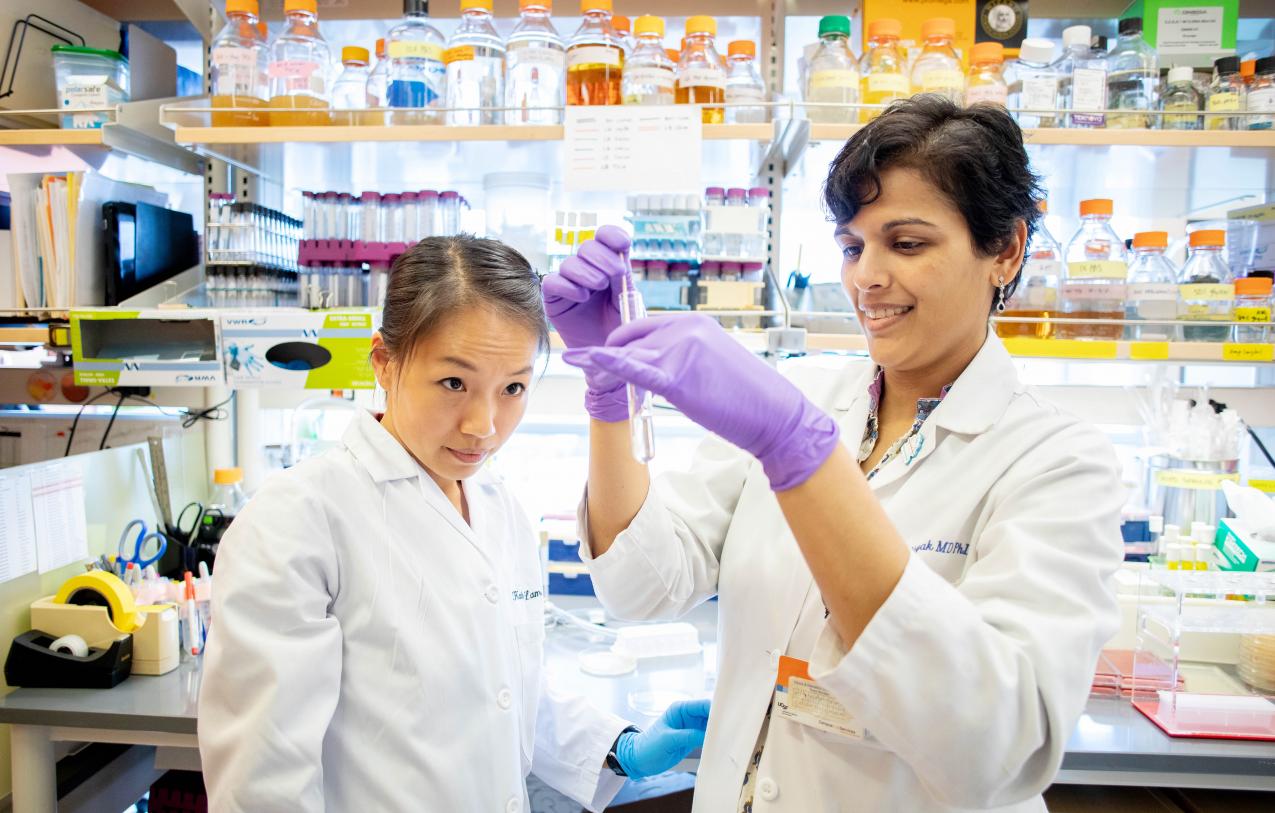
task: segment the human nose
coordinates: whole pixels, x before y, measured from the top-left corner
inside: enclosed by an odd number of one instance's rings
[[[853,261],[848,259],[843,262],[842,272],[843,286],[853,300],[856,292],[866,292],[874,288],[888,286],[890,279],[890,256],[884,248],[867,243],[860,250],[859,256]]]
[[[478,397],[470,399],[462,416],[460,428],[461,433],[467,436],[483,439],[493,436],[496,432],[494,421],[496,409],[491,399],[484,397]]]

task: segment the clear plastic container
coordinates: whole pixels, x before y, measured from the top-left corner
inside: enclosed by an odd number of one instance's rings
[[[331,58],[329,46],[318,31],[316,0],[285,0],[285,28],[271,45],[268,69],[269,89],[270,124],[274,126],[302,126],[325,125],[330,123],[330,81],[329,74]]]
[[[1236,325],[1233,332],[1233,341],[1240,343],[1264,343],[1272,341],[1272,279],[1268,277],[1246,277],[1235,281],[1235,298],[1234,321],[1241,323]]]
[[[1246,90],[1239,71],[1241,63],[1237,57],[1225,57],[1215,60],[1213,77],[1207,96],[1206,109],[1210,115],[1204,117],[1205,130],[1232,130],[1245,129],[1242,117],[1220,114],[1245,111]]]
[[[440,195],[436,211],[438,218],[439,227],[435,234],[446,236],[457,234],[460,230],[460,219],[461,199],[459,193],[455,191],[444,191]]]
[[[762,187],[754,187],[748,190],[748,205],[757,211],[757,229],[752,235],[745,236],[742,248],[743,256],[752,259],[760,259],[766,256],[768,237],[767,230],[771,197],[769,189]]]
[[[256,126],[266,124],[265,117],[258,111],[266,105],[267,91],[267,47],[257,28],[259,17],[257,0],[227,0],[226,7],[227,23],[213,39],[209,54],[210,78],[210,106],[214,108],[236,108],[230,112],[214,112],[211,117],[212,126]]]
[[[1133,239],[1133,258],[1129,266],[1126,299],[1126,320],[1132,321],[1141,320],[1174,321],[1177,317],[1178,302],[1177,271],[1167,257],[1168,233],[1160,231],[1136,233]],[[1127,332],[1130,339],[1150,341],[1169,341],[1178,339],[1176,326],[1169,324],[1132,325]]]
[[[396,124],[441,124],[444,119],[440,110],[445,100],[446,69],[444,64],[445,38],[428,20],[429,0],[404,0],[404,19],[391,29],[386,36],[389,61],[387,100],[390,108],[408,108],[412,110],[395,111],[390,114],[390,122]]]
[[[1046,39],[1027,38],[1022,41],[1018,60],[1012,65],[1012,77],[1007,80],[1010,84],[1008,103],[1021,127],[1028,128],[1058,127],[1060,122],[1055,112],[1060,109],[1060,77],[1054,62],[1054,43]]]
[[[567,104],[584,106],[622,104],[622,76],[625,60],[625,49],[622,41],[611,25],[612,0],[582,0],[581,7],[583,22],[571,39],[567,49]]]
[[[400,194],[392,193],[383,196],[381,202],[382,221],[383,225],[382,232],[384,242],[391,243],[401,243],[405,242],[404,233],[403,212]]]
[[[418,193],[417,206],[417,232],[422,239],[436,235],[435,228],[439,198],[438,192],[431,190],[423,190]]]
[[[762,105],[767,101],[765,84],[756,66],[756,44],[749,40],[737,40],[729,42],[727,50],[727,82],[725,96],[727,121],[734,123],[757,123],[770,121],[770,109]]]
[[[1005,106],[1008,96],[1008,87],[1003,76],[1004,48],[999,42],[983,42],[973,45],[970,54],[970,67],[964,97],[966,106],[981,103],[987,103]]]
[[[1247,112],[1264,114],[1245,118],[1247,129],[1262,130],[1275,129],[1275,56],[1269,56],[1256,60],[1254,67],[1254,79],[1247,93],[1246,106]]]
[[[419,234],[419,221],[418,192],[408,191],[402,193],[400,197],[400,205],[402,209],[403,233],[403,241],[409,245],[413,245],[421,238]]]
[[[1149,113],[1157,109],[1160,83],[1160,75],[1156,51],[1143,38],[1143,22],[1141,17],[1129,17],[1119,20],[1119,38],[1109,57],[1108,92],[1108,109],[1134,112],[1109,114],[1106,126],[1111,129],[1150,128],[1156,126],[1155,117]]]
[[[1039,205],[1042,215],[1025,253],[1025,260],[1018,285],[1005,302],[1005,309],[998,315],[1008,317],[1047,319],[1057,314],[1059,288],[1063,277],[1063,249],[1047,228],[1043,216],[1048,210],[1046,201],[1042,200]],[[996,322],[997,334],[1003,338],[1015,336],[1049,338],[1053,335],[1054,325],[1050,322]]]
[[[965,83],[961,61],[953,46],[956,28],[955,21],[950,18],[942,17],[925,20],[922,25],[923,48],[912,67],[911,76],[911,87],[914,93],[928,93],[940,95],[959,105],[963,103]]]
[[[1234,288],[1231,272],[1222,255],[1225,246],[1226,231],[1218,229],[1198,229],[1188,234],[1189,254],[1179,276],[1179,320],[1192,323],[1229,322],[1233,320],[1234,302]],[[1183,326],[1183,336],[1187,341],[1226,342],[1231,334],[1230,325],[1201,325],[1189,324]]]
[[[364,191],[360,198],[358,240],[367,243],[381,242],[382,238],[381,213],[381,194],[375,191]]]
[[[1063,76],[1063,107],[1068,111],[1067,126],[1079,128],[1105,128],[1106,114],[1097,111],[1105,111],[1107,100],[1107,63],[1104,53],[1091,47],[1092,32],[1089,26],[1071,26],[1063,31],[1064,53],[1060,65]]]
[[[367,100],[367,85],[370,75],[368,49],[356,46],[347,46],[342,49],[342,61],[343,69],[333,86],[332,99],[334,111],[332,118],[333,124],[352,125],[361,123],[363,114],[359,112],[366,108]]]
[[[565,79],[566,63],[565,44],[550,19],[552,0],[520,0],[520,18],[506,44],[505,108],[505,124],[524,125],[553,125],[562,123],[562,108],[565,103]]]
[[[1066,247],[1066,276],[1060,291],[1063,316],[1071,318],[1094,320],[1124,320],[1128,255],[1124,243],[1111,228],[1110,222],[1113,212],[1113,202],[1109,199],[1092,199],[1080,202],[1081,225]],[[1123,333],[1123,325],[1081,324],[1061,323],[1056,331],[1060,338],[1087,338],[1119,340]]]
[[[499,108],[504,102],[505,45],[492,24],[492,0],[461,0],[461,22],[449,40],[445,53],[446,75],[447,123],[453,125],[473,125],[496,124],[504,118],[498,110],[479,110],[479,108]]]
[[[1202,100],[1193,80],[1193,69],[1188,66],[1176,66],[1168,71],[1167,86],[1161,98],[1161,110],[1166,114],[1161,117],[1160,125],[1163,129],[1180,130],[1199,130],[1202,126],[1200,114]]]
[[[906,55],[898,42],[903,27],[897,19],[876,19],[868,24],[868,43],[861,61],[861,98],[864,104],[887,105],[894,100],[907,98],[910,94]],[[861,121],[867,122],[879,116],[883,109],[866,109],[861,112]]]
[[[661,17],[645,15],[637,18],[635,23],[636,45],[626,62],[622,82],[623,103],[627,105],[665,105],[674,104],[676,99],[676,64],[670,61],[664,48],[665,22]]]
[[[681,59],[677,71],[677,83],[676,102],[680,104],[701,104],[702,122],[706,124],[719,124],[725,122],[725,110],[720,105],[724,102],[727,82],[726,65],[715,45],[717,26],[715,18],[701,15],[689,18],[687,24],[687,36],[684,42]]]
[[[213,488],[207,508],[209,513],[219,512],[224,517],[226,526],[246,506],[247,498],[242,487],[243,473],[241,467],[214,469]]]
[[[65,110],[109,108],[129,101],[129,70],[127,61],[119,52],[60,44],[52,47],[52,52],[59,107]],[[60,126],[64,129],[97,129],[115,120],[115,113],[103,110],[93,110],[93,112],[65,113],[60,116]]]
[[[808,102],[824,104],[853,105],[859,102],[860,78],[857,59],[850,47],[849,40],[851,25],[849,18],[842,15],[823,16],[819,24],[819,45],[812,57],[807,73],[804,99]],[[809,121],[825,123],[853,123],[857,118],[857,111],[848,107],[810,107],[806,110]]]
[[[386,49],[386,41],[382,37],[375,42],[376,62],[369,74],[365,88],[365,108],[383,108],[388,106],[387,96],[388,92],[389,62]],[[361,115],[361,122],[366,125],[375,126],[388,124],[388,116],[383,112],[368,112]]]

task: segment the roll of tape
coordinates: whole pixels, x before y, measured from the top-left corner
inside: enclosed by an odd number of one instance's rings
[[[50,644],[49,649],[56,652],[63,652],[71,654],[77,657],[85,657],[88,653],[88,647],[86,642],[82,637],[73,634],[63,636],[55,640]]]
[[[54,602],[61,604],[92,605],[105,607],[114,626],[122,632],[129,633],[135,631],[141,622],[131,590],[119,577],[102,570],[93,570],[73,577],[63,584],[54,598]]]

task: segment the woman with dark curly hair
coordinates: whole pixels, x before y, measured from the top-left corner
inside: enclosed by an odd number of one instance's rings
[[[570,348],[565,358],[585,370],[592,423],[589,483],[579,516],[598,596],[620,618],[673,618],[715,595],[720,598],[720,666],[695,798],[696,811],[1039,811],[1086,698],[1098,652],[1119,623],[1111,578],[1123,559],[1118,520],[1123,498],[1115,455],[1102,434],[1027,390],[987,318],[1014,290],[1038,215],[1039,183],[1029,168],[1020,130],[1003,108],[959,108],[939,97],[923,96],[894,106],[851,138],[829,168],[824,195],[843,257],[842,280],[867,338],[870,361],[847,361],[843,372],[783,376],[745,350],[706,316],[656,317],[619,327],[610,295],[628,241],[621,231],[604,229],[544,285],[547,313]],[[630,454],[624,395],[626,381],[660,394],[712,433],[689,471],[652,481]]]

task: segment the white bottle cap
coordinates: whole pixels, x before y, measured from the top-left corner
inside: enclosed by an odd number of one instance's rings
[[[1170,84],[1193,81],[1194,71],[1190,66],[1173,66],[1168,73],[1168,81]]]
[[[1054,60],[1054,44],[1052,40],[1040,38],[1028,38],[1021,41],[1019,61],[1040,64],[1048,64]]]
[[[1180,526],[1173,524],[1165,524],[1163,532],[1166,535],[1171,535],[1175,537],[1180,536]]]
[[[1206,545],[1197,545],[1194,550],[1194,557],[1196,562],[1211,564],[1213,560],[1213,548]]]
[[[1164,554],[1166,561],[1170,562],[1179,561],[1182,559],[1182,550],[1183,546],[1178,544],[1170,544],[1165,546],[1165,552]]]
[[[1092,32],[1090,27],[1085,25],[1078,25],[1064,29],[1063,34],[1063,39],[1064,47],[1069,48],[1078,47],[1082,46],[1088,48],[1091,44],[1091,40]]]

